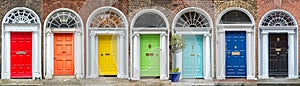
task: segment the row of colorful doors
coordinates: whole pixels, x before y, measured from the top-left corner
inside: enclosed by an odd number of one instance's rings
[[[18,46],[11,46],[11,78],[30,78],[32,73],[31,67],[32,61],[31,57],[32,35],[30,32],[12,32],[11,35],[11,45],[20,45]],[[226,34],[226,77],[246,77],[246,33],[241,31],[227,31]],[[186,47],[183,52],[183,78],[203,78],[203,35],[187,35],[184,36]],[[67,33],[58,33],[54,35],[55,52],[54,65],[54,75],[74,75],[74,67],[73,38],[73,34]],[[141,35],[141,55],[141,76],[159,76],[159,42],[159,35]],[[287,34],[277,34],[273,33],[269,35],[270,57],[269,66],[270,76],[287,76]],[[116,64],[117,60],[116,51],[117,48],[116,43],[116,36],[110,35],[98,35],[98,52],[99,62],[98,66],[99,71],[99,75],[117,75],[117,68]]]

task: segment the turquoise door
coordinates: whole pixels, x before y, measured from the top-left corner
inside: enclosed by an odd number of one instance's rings
[[[183,36],[183,37],[185,41],[186,46],[184,50],[183,51],[183,68],[182,72],[183,78],[203,78],[203,36],[195,35],[196,36],[193,35],[189,36]]]

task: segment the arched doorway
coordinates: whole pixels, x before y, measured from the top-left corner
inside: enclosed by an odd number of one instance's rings
[[[128,78],[128,52],[127,54],[128,48],[128,24],[125,16],[121,11],[116,8],[112,7],[101,7],[92,12],[88,19],[86,27],[87,31],[87,73],[86,77],[89,78],[95,78],[99,76],[115,75],[119,78]]]
[[[4,17],[2,23],[2,56],[2,79],[19,78],[30,78],[35,79],[39,78],[40,79],[42,75],[41,72],[41,63],[40,65],[41,59],[41,23],[39,17],[33,10],[23,7],[18,7],[11,9]]]
[[[175,17],[173,22],[172,27],[173,34],[179,35],[183,37],[186,45],[184,50],[182,52],[178,52],[174,58],[176,67],[178,67],[182,73],[182,78],[197,78],[212,79],[212,70],[213,56],[212,49],[213,51],[212,32],[213,25],[212,20],[208,13],[201,9],[196,7],[189,7],[180,11]]]
[[[52,76],[74,76],[77,78],[83,78],[84,76],[84,72],[83,43],[83,24],[82,20],[78,14],[74,11],[70,9],[66,8],[61,8],[55,10],[48,15],[45,21],[44,26],[44,50],[44,54],[45,78],[48,79],[52,79]]]
[[[234,78],[238,77],[250,79],[255,79],[255,29],[254,31],[255,22],[253,16],[246,10],[242,8],[236,7],[232,7],[234,8],[229,8],[225,10],[218,16],[216,24],[217,26],[217,36],[216,63],[216,79]]]
[[[168,72],[169,70],[169,58],[168,51],[169,53],[168,44],[168,36],[169,30],[168,32],[169,24],[167,18],[160,11],[153,9],[147,9],[139,12],[133,17],[131,25],[131,49],[131,58],[132,56],[131,63],[131,79],[134,80],[140,80],[140,77],[153,77],[159,76],[161,80],[167,80],[169,76]]]
[[[287,77],[290,79],[298,78],[298,27],[297,23],[295,19],[289,12],[282,10],[272,10],[268,12],[261,18],[259,25],[259,36],[258,40],[259,48],[259,72],[258,76],[259,78],[280,77]]]

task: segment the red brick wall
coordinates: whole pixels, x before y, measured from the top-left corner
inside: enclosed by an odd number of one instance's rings
[[[271,10],[278,9],[285,10],[289,12],[294,17],[298,23],[296,24],[300,25],[300,11],[299,13],[300,7],[300,1],[298,0],[257,0],[257,6],[258,8],[257,13],[257,17],[258,19],[256,21],[256,27],[258,27],[259,22],[262,16],[267,12]],[[300,69],[300,66],[299,65],[299,69]],[[299,62],[297,63],[300,65],[299,63]],[[300,74],[300,72],[299,70],[299,74]],[[299,47],[298,50],[300,49]],[[299,35],[299,32],[298,33]],[[299,40],[299,37],[298,38]],[[298,52],[299,54],[299,51]]]

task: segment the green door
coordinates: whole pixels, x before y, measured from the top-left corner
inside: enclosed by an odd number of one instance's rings
[[[148,35],[150,34],[143,34],[145,35],[140,35],[140,76],[159,76],[160,72],[160,36],[161,35],[157,34],[152,35],[154,34]]]

